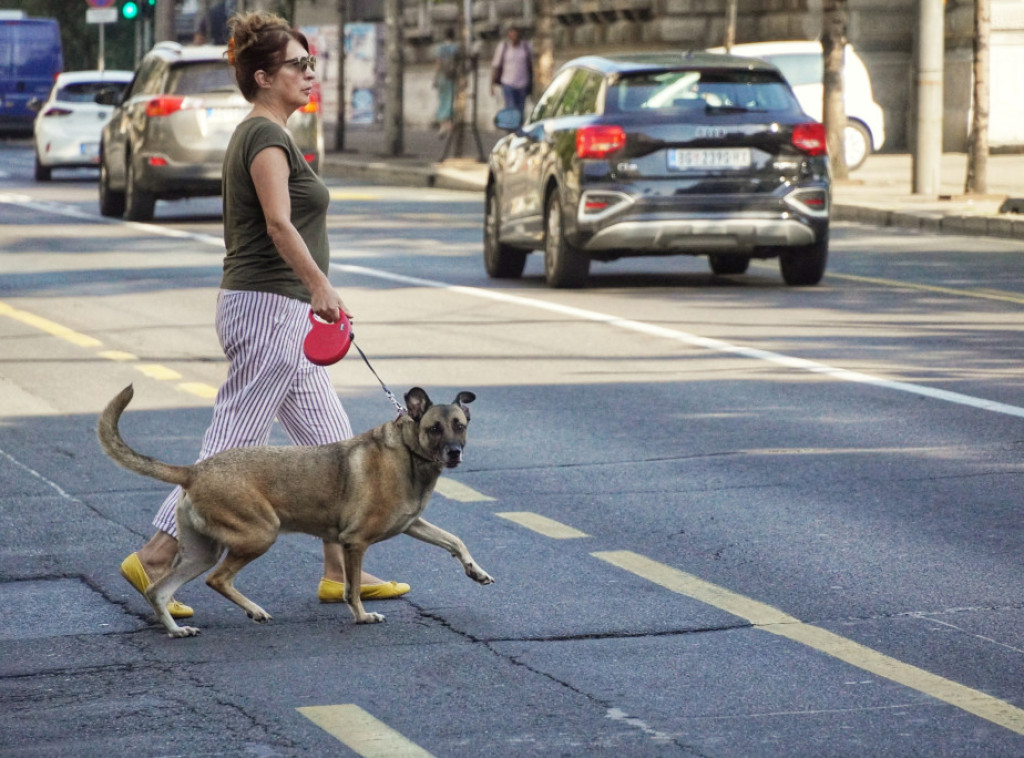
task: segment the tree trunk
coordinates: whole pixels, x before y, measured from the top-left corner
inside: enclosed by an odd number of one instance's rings
[[[532,43],[535,57],[534,64],[534,88],[533,95],[538,96],[550,84],[554,71],[554,44],[553,40],[554,18],[553,7],[555,0],[537,0],[535,7],[536,11],[535,33]]]
[[[348,21],[348,0],[338,0],[337,4],[339,41],[338,48],[337,103],[336,128],[334,138],[334,150],[338,152],[344,151],[345,147],[346,112],[346,88],[345,63],[346,59],[345,38],[345,27]]]
[[[989,150],[988,130],[989,126],[990,91],[989,85],[991,8],[989,0],[975,0],[974,34],[973,53],[973,74],[974,80],[972,97],[973,115],[967,151],[967,173],[965,181],[965,193],[985,194],[987,190],[987,166]]]
[[[401,0],[384,0],[386,35],[386,55],[384,121],[385,153],[392,156],[399,156],[403,154],[404,148],[403,119],[403,83],[404,71],[403,60],[402,5]]]
[[[849,178],[849,170],[846,162],[844,144],[844,134],[847,120],[843,90],[844,51],[847,40],[847,0],[826,0],[823,10],[822,44],[823,52],[823,121],[826,131],[827,145],[834,179],[842,180]]]
[[[732,47],[735,43],[735,35],[736,29],[738,0],[727,0],[726,25],[726,29],[724,42],[725,52],[730,53]]]

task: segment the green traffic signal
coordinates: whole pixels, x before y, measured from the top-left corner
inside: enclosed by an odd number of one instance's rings
[[[130,0],[124,4],[121,9],[122,17],[126,19],[133,19],[137,17],[139,12],[138,5]]]

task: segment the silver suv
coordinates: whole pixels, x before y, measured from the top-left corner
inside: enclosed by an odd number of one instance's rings
[[[101,135],[99,196],[100,214],[144,222],[153,218],[156,200],[220,195],[224,154],[234,128],[252,107],[241,95],[224,55],[223,46],[183,46],[170,42],[159,43],[142,59],[132,83],[123,95],[107,95],[116,108]],[[292,115],[287,125],[300,150],[316,171],[324,148],[318,95],[309,104]]]

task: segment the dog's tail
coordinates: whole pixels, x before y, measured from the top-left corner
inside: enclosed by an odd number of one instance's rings
[[[128,446],[121,437],[118,427],[119,418],[131,400],[134,393],[133,386],[129,385],[110,401],[100,416],[97,431],[100,443],[106,453],[118,464],[134,472],[169,483],[187,487],[191,480],[191,468],[167,464],[139,453]]]

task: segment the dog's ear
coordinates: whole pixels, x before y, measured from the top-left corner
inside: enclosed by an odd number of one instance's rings
[[[415,420],[419,421],[432,404],[426,392],[421,387],[414,387],[406,393],[404,397],[409,416]]]
[[[465,415],[468,422],[470,419],[470,412],[467,405],[477,399],[474,393],[467,391],[460,391],[456,397],[453,404],[458,405]]]

